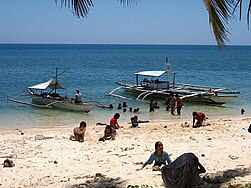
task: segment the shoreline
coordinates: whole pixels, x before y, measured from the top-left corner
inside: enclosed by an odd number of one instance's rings
[[[130,118],[135,115],[138,115],[140,120],[148,120],[151,122],[159,122],[182,121],[188,121],[188,122],[192,121],[192,114],[191,116],[192,111],[200,111],[200,109],[183,109],[184,112],[179,116],[177,115],[171,115],[170,111],[166,111],[162,108],[153,112],[149,112],[148,109],[144,109],[139,113],[127,112],[123,112],[119,110],[115,109],[111,110],[105,110],[101,109],[100,111],[96,111],[88,113],[78,113],[68,112],[57,110],[53,111],[51,115],[49,110],[45,112],[44,116],[38,117],[34,117],[30,118],[24,115],[24,117],[18,116],[14,118],[14,117],[7,122],[0,122],[0,131],[5,131],[19,129],[25,130],[34,129],[60,128],[67,127],[71,128],[73,126],[77,126],[80,121],[86,121],[88,127],[95,126],[97,122],[105,123],[109,123],[111,117],[116,113],[120,113],[120,117],[119,122],[125,124],[130,122]],[[202,110],[206,115],[209,119],[234,118],[242,118],[251,116],[251,114],[246,113],[242,115],[236,112],[231,114],[217,114],[219,113],[214,114],[208,113],[206,109]]]
[[[84,143],[75,142],[70,140],[69,137],[74,127],[64,127],[40,129],[35,128],[26,130],[16,130],[0,131],[0,159],[2,162],[7,158],[12,159],[16,167],[8,168],[0,167],[2,177],[0,180],[0,187],[64,187],[71,188],[79,186],[94,187],[108,185],[114,185],[117,187],[126,187],[129,185],[137,185],[141,186],[146,185],[154,187],[164,187],[160,172],[153,172],[150,164],[142,170],[138,170],[154,150],[154,142],[161,141],[164,146],[164,150],[168,152],[173,160],[184,153],[189,152],[193,152],[199,159],[201,163],[206,169],[206,173],[200,176],[204,178],[203,185],[211,185],[214,187],[220,184],[243,185],[251,183],[251,164],[250,160],[251,148],[251,133],[246,132],[251,120],[251,116],[246,116],[237,117],[231,117],[214,119],[210,118],[206,120],[206,125],[198,128],[191,128],[192,122],[183,120],[177,121],[166,121],[156,120],[153,122],[141,124],[141,128],[131,128],[130,124],[119,122],[122,127],[118,131],[114,141],[99,142],[98,139],[103,136],[104,126],[89,126],[87,129]]]

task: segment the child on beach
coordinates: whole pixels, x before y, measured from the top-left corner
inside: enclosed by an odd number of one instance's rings
[[[134,115],[136,116],[131,117],[131,124],[133,128],[140,128],[139,123],[147,123],[150,121],[144,121],[138,120],[138,116]]]
[[[110,125],[106,125],[106,127],[104,131],[104,136],[99,139],[99,141],[111,140],[109,139],[111,139],[113,135],[112,134],[112,129]]]
[[[199,127],[202,126],[203,122],[206,118],[206,115],[204,113],[200,112],[194,112],[192,113],[193,117],[193,128]],[[195,120],[197,120],[196,122],[195,124]]]
[[[119,119],[120,115],[119,113],[115,113],[114,117],[110,120],[110,124],[112,131],[112,140],[116,139],[115,138],[116,133],[116,129],[119,129],[120,127],[117,120]]]
[[[172,162],[169,155],[166,151],[163,150],[163,144],[159,141],[158,140],[155,144],[155,152],[151,154],[150,158],[144,163],[141,169],[143,169],[146,165],[150,164],[149,165],[153,163],[154,160],[155,162],[152,169],[154,170],[152,171],[157,171],[161,170],[162,167],[166,165],[166,161],[168,164],[172,164],[170,163]]]
[[[75,127],[73,130],[74,135],[71,135],[70,138],[73,142],[74,141],[84,142],[84,137],[86,129],[86,122],[84,121],[82,121],[79,126],[80,127]]]

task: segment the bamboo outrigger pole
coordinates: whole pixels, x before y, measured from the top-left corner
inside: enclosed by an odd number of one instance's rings
[[[22,104],[31,105],[32,106],[44,108],[54,108],[52,106],[42,105],[35,104],[24,101],[16,100],[17,99],[8,98],[9,101],[10,99],[10,101]]]

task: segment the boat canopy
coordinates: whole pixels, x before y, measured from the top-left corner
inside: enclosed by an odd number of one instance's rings
[[[52,79],[46,82],[42,83],[32,86],[28,87],[30,89],[40,90],[44,90],[48,88],[53,89],[65,89],[55,80],[57,79],[53,78]]]
[[[167,72],[165,71],[144,71],[140,72],[134,73],[135,75],[148,76],[158,77]]]

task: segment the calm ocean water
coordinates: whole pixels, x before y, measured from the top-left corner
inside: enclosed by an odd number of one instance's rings
[[[18,128],[22,129],[29,128],[55,126],[76,126],[79,122],[83,120],[87,121],[88,125],[93,125],[97,122],[101,122],[108,123],[115,112],[121,112],[116,109],[118,103],[124,101],[133,108],[140,107],[140,112],[139,116],[141,120],[176,119],[183,119],[190,118],[192,111],[204,111],[210,117],[221,115],[240,115],[240,109],[244,108],[247,114],[251,115],[251,46],[230,46],[223,50],[219,50],[216,46],[201,46],[149,45],[20,45],[13,44],[11,45],[0,44],[0,130]],[[167,56],[171,65],[171,70],[176,73],[176,80],[177,82],[233,88],[242,92],[238,99],[222,106],[203,105],[193,104],[185,104],[186,106],[182,111],[181,117],[175,116],[171,116],[169,112],[165,111],[163,106],[157,111],[153,113],[149,113],[148,104],[139,102],[111,97],[107,95],[113,88],[117,87],[114,81],[134,81],[134,72],[146,70],[165,70],[165,57]],[[106,105],[113,104],[114,110],[96,108],[87,114],[62,111],[58,110],[42,109],[15,103],[9,102],[6,97],[12,97],[26,91],[26,87],[48,80],[55,75],[55,68],[59,68],[59,72],[67,68],[71,68],[58,78],[59,80],[66,89],[64,93],[70,97],[73,97],[76,89],[80,89],[85,101],[95,101]],[[134,114],[129,112],[121,113],[120,122],[129,122],[129,118]]]

